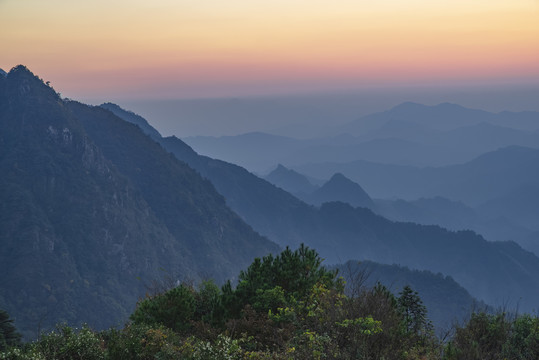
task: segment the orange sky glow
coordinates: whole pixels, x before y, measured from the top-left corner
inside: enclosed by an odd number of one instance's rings
[[[7,71],[16,64],[24,64],[67,96],[87,98],[110,95],[128,98],[159,98],[229,96],[338,90],[382,86],[485,83],[491,84],[520,83],[539,84],[539,0],[456,0],[424,1],[381,0],[374,2],[343,0],[326,1],[318,0],[153,0],[96,0],[89,2],[61,0],[0,0],[0,67]]]

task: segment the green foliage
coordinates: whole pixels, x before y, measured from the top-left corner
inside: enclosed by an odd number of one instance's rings
[[[192,360],[239,360],[243,359],[243,351],[238,340],[231,339],[230,337],[220,334],[214,342],[197,342],[193,348]]]
[[[50,359],[61,360],[105,360],[105,350],[103,341],[100,335],[85,326],[78,331],[68,326],[63,326],[54,331],[44,335],[39,341],[27,345],[22,348],[13,348],[3,353],[0,353],[0,359],[21,360],[31,359],[40,360]]]
[[[495,314],[481,312],[472,314],[470,319],[464,327],[457,327],[455,335],[447,345],[445,351],[445,359],[449,360],[458,359],[489,359],[498,360],[507,359],[530,360],[539,358],[539,318],[528,315],[512,316],[503,312]]]
[[[13,320],[9,318],[9,314],[5,311],[0,309],[0,352],[10,346],[15,346],[20,344],[21,336],[17,331],[13,324]]]
[[[192,288],[182,284],[162,294],[147,298],[139,302],[135,311],[130,318],[134,324],[163,325],[175,331],[182,332],[190,329],[190,322],[194,317],[196,306],[196,302],[194,292]]]
[[[425,334],[432,329],[427,317],[427,310],[417,292],[412,290],[410,286],[406,285],[400,293],[397,301],[399,309],[403,316],[403,324],[407,332],[419,335]]]
[[[107,359],[114,360],[135,360],[156,359],[169,360],[178,359],[188,346],[185,346],[179,335],[171,330],[162,326],[136,325],[129,325],[121,331],[113,329],[107,331],[103,333],[107,350]]]
[[[221,290],[219,288],[213,281],[209,280],[207,281],[203,281],[199,288],[199,292],[195,292],[196,309],[194,315],[194,319],[203,321],[212,325],[223,325],[224,310]]]
[[[329,289],[343,289],[342,280],[337,278],[337,272],[328,270],[321,265],[322,260],[316,251],[302,244],[294,252],[287,247],[282,253],[274,257],[270,254],[261,259],[256,258],[246,271],[241,271],[239,277],[239,283],[234,293],[236,302],[243,306],[247,304],[256,304],[260,311],[274,310],[278,302],[284,300],[288,301],[306,297],[316,283],[322,284]],[[273,296],[273,303],[267,303],[270,296]]]
[[[197,288],[183,284],[167,291],[140,301],[131,318],[132,322],[120,330],[112,329],[98,333],[84,327],[78,331],[66,326],[43,336],[39,341],[19,347],[12,347],[0,353],[0,360],[91,359],[122,360],[179,359],[196,360],[231,359],[235,360],[346,359],[424,360],[497,359],[531,360],[539,358],[539,318],[527,315],[511,316],[504,314],[474,313],[466,325],[455,329],[455,336],[443,345],[432,334],[425,307],[417,292],[406,286],[397,297],[380,283],[371,288],[361,287],[351,296],[346,295],[335,273],[327,272],[315,259],[319,256],[315,253],[298,262],[293,252],[287,249],[280,255],[257,260],[241,277],[242,288],[232,289],[230,282],[220,290],[212,281],[204,282]],[[236,317],[227,308],[227,301],[233,299],[246,301]],[[287,271],[293,268],[300,271],[306,263],[315,265],[312,272],[298,272],[298,276],[307,278],[292,280]],[[316,282],[308,277],[317,272]],[[252,294],[249,301],[244,294]],[[253,283],[261,284],[256,288]]]

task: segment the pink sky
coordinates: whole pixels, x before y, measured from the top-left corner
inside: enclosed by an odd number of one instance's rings
[[[256,95],[282,93],[329,91],[377,86],[487,84],[494,86],[523,83],[539,85],[539,6],[536,0],[495,0],[411,1],[383,0],[370,4],[359,1],[337,0],[331,2],[319,0],[250,0],[158,0],[154,1],[98,0],[87,2],[60,0],[0,0],[0,65],[5,71],[18,64],[25,64],[66,96],[77,98],[107,97],[124,98],[170,98]]]

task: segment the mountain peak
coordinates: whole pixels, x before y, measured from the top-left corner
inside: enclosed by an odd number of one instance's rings
[[[370,197],[359,184],[356,183],[346,177],[341,173],[335,173],[328,182],[327,182],[319,189],[312,194],[312,199],[315,204],[320,204],[331,201],[339,201],[347,203],[355,207],[361,207],[374,208],[374,203]]]
[[[0,68],[0,76],[6,77],[7,76],[7,72]]]
[[[7,74],[6,78],[10,88],[16,91],[15,93],[17,97],[31,99],[35,99],[39,98],[43,99],[48,98],[54,101],[60,100],[59,94],[47,83],[37,76],[24,65],[17,65]]]
[[[21,79],[32,80],[36,81],[43,82],[40,78],[36,76],[33,72],[24,65],[18,65],[13,68],[7,74],[8,77],[12,79]]]
[[[328,183],[335,182],[346,182],[353,183],[353,181],[344,176],[342,173],[335,173],[328,182]]]
[[[411,111],[426,107],[427,106],[422,104],[414,102],[409,101],[401,103],[395,106],[389,110],[390,112],[399,111]]]
[[[296,194],[305,193],[309,193],[315,190],[315,186],[307,179],[307,177],[293,170],[286,168],[283,164],[278,164],[278,166],[270,173],[265,177],[266,180],[275,185],[291,193]]]

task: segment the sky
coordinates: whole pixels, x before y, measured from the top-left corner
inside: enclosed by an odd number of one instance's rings
[[[7,70],[18,64],[24,64],[65,96],[79,99],[108,98],[133,100],[224,97],[341,91],[382,87],[423,86],[451,87],[468,86],[498,87],[511,85],[539,86],[539,0],[379,0],[375,1],[355,0],[111,0],[76,1],[70,0],[0,0],[0,68]]]

